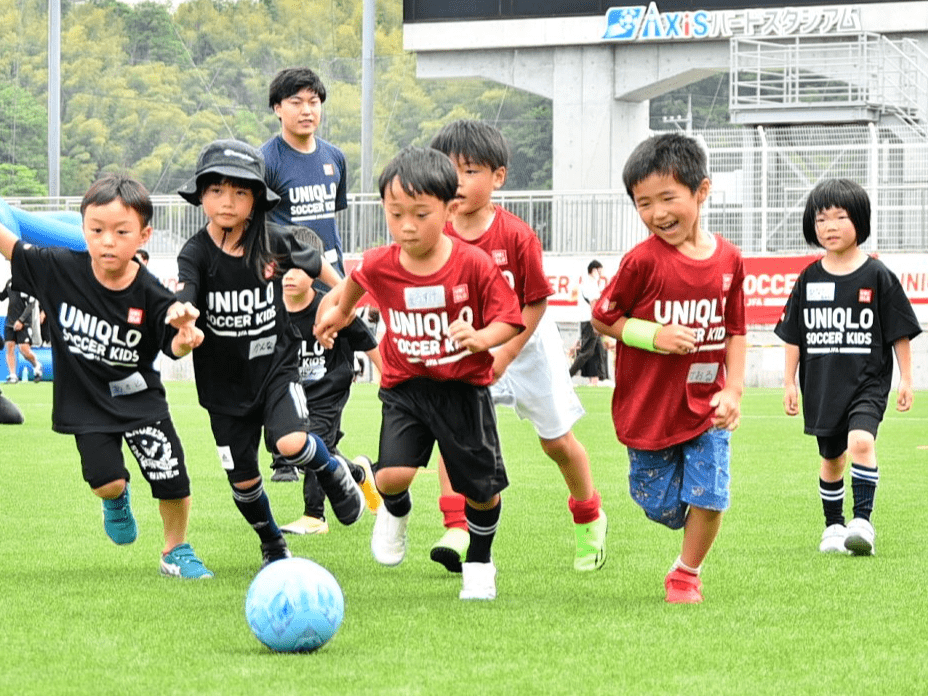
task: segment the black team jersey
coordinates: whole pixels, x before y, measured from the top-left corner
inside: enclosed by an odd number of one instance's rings
[[[290,314],[290,320],[302,335],[299,352],[299,367],[300,379],[308,401],[347,394],[354,379],[354,352],[367,352],[377,347],[377,340],[363,321],[357,317],[348,325],[339,331],[332,349],[326,349],[317,341],[312,332],[318,308],[324,293],[316,290],[316,295],[308,306],[302,310]]]
[[[800,350],[799,375],[806,434],[823,436],[838,434],[846,421],[848,407],[852,401],[865,404],[865,409],[878,419],[883,418],[891,385],[893,362],[893,342],[903,338],[915,338],[921,331],[918,321],[897,277],[879,260],[869,257],[861,267],[847,275],[832,275],[824,269],[821,261],[814,262],[802,272],[793,288],[775,332],[786,343],[798,346]]]
[[[12,265],[15,286],[37,298],[46,313],[51,337],[54,366],[52,428],[61,433],[123,432],[170,417],[161,377],[152,365],[160,349],[171,356],[170,343],[176,332],[164,323],[167,310],[175,301],[175,296],[141,265],[133,282],[125,289],[116,291],[105,288],[93,275],[89,253],[64,249],[27,247],[18,241],[14,251]]]
[[[193,351],[193,357],[199,403],[210,412],[240,417],[262,403],[269,377],[291,369],[296,380],[298,332],[289,322],[282,296],[281,276],[290,267],[300,267],[315,279],[321,270],[321,255],[278,227],[269,224],[267,228],[271,251],[276,255],[278,267],[271,280],[259,278],[243,257],[232,256],[220,250],[203,227],[184,245],[178,257],[179,281],[178,298],[193,303],[201,312],[197,325],[206,334],[203,343]]]

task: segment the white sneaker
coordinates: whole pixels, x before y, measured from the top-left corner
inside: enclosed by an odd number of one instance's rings
[[[875,533],[873,526],[868,520],[861,518],[854,518],[847,524],[847,535],[845,539],[845,547],[852,554],[858,556],[869,556],[875,553],[874,547]]]
[[[829,526],[823,531],[819,548],[820,553],[834,553],[847,554],[848,550],[845,546],[845,541],[847,534],[847,529],[844,525],[838,524],[834,524]]]
[[[462,588],[459,594],[459,600],[494,600],[497,594],[495,581],[496,575],[496,568],[492,562],[486,563],[466,562],[462,564],[462,573],[463,579]]]
[[[388,512],[384,505],[377,512],[371,539],[371,550],[374,558],[378,563],[388,566],[395,566],[401,563],[405,557],[407,541],[407,529],[410,513],[400,517],[395,517]]]

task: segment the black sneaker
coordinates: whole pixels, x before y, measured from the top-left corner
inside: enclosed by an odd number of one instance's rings
[[[296,467],[292,466],[281,466],[283,467],[274,468],[271,478],[271,482],[295,482],[299,481],[299,475]]]
[[[291,557],[292,555],[283,536],[282,534],[278,538],[261,544],[262,558],[262,568],[273,562]]]
[[[365,500],[362,490],[351,475],[347,462],[338,454],[333,457],[339,464],[334,472],[324,468],[315,472],[322,488],[328,499],[337,519],[344,525],[350,525],[360,519],[365,509]]]

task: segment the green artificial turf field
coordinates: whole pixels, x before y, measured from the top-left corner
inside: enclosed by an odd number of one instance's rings
[[[330,568],[344,589],[346,620],[333,640],[314,655],[273,654],[252,637],[242,612],[245,594],[261,560],[257,538],[236,510],[192,383],[168,383],[173,416],[184,443],[194,491],[189,540],[216,577],[208,581],[182,581],[158,575],[162,523],[136,464],[129,458],[139,539],[129,547],[115,547],[103,533],[99,501],[82,482],[74,439],[50,431],[51,384],[20,383],[2,389],[27,414],[24,426],[1,426],[3,544],[0,548],[0,693],[7,694],[564,694],[906,694],[923,692],[928,681],[923,628],[927,617],[921,508],[928,495],[928,393],[918,393],[911,413],[888,412],[877,443],[881,476],[874,517],[877,555],[871,558],[823,556],[816,551],[823,522],[818,494],[816,441],[802,434],[801,421],[783,416],[778,390],[749,390],[743,400],[742,427],[733,435],[732,504],[703,572],[705,602],[698,606],[669,606],[663,600],[663,577],[679,551],[681,535],[648,521],[627,495],[625,450],[615,440],[609,416],[609,388],[577,388],[588,412],[574,430],[588,450],[610,522],[607,563],[599,573],[579,574],[572,570],[573,537],[565,487],[554,464],[543,456],[530,425],[501,408],[499,422],[510,480],[494,551],[500,597],[492,603],[458,601],[459,579],[428,559],[428,548],[442,533],[434,468],[421,472],[413,487],[414,506],[407,559],[398,568],[379,567],[370,556],[371,514],[347,529],[331,518],[329,535],[290,538],[292,551]],[[358,384],[346,409],[342,450],[348,455],[375,454],[380,416],[375,386]],[[302,512],[299,484],[266,483],[278,523],[290,522]]]

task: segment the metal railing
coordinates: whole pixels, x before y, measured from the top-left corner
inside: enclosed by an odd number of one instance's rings
[[[702,213],[705,229],[722,234],[751,255],[790,254],[807,251],[801,232],[801,217],[807,192],[822,178],[845,177],[859,182],[869,193],[873,210],[872,237],[866,248],[886,252],[924,252],[928,247],[928,140],[913,141],[904,126],[846,125],[737,128],[700,131],[699,135],[707,147],[713,188]],[[502,191],[497,193],[496,201],[529,223],[538,234],[546,254],[621,254],[647,235],[625,191]],[[390,240],[377,194],[349,194],[349,207],[336,215],[346,254],[357,254]],[[150,252],[173,255],[205,222],[201,209],[190,206],[175,195],[153,196],[155,211]],[[54,198],[6,198],[6,203],[28,210],[56,211],[79,210],[80,199],[75,197]]]

